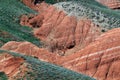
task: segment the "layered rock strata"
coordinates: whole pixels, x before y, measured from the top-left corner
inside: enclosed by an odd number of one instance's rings
[[[3,53],[1,54],[0,55],[0,72],[3,72],[8,76],[9,80],[16,80],[16,79],[24,76],[28,69],[27,68],[24,64],[25,64],[24,59],[17,57],[15,57],[7,53]]]
[[[64,59],[60,60],[63,66],[72,70],[79,72],[81,72],[95,78],[99,80],[119,80],[120,73],[119,68],[120,70],[120,64],[119,66],[120,62],[120,37],[119,32],[120,34],[120,28],[116,29],[114,29],[107,32],[103,34],[93,42],[87,46],[83,49],[74,54],[71,55],[63,58]]]
[[[99,25],[95,25],[92,21],[86,18],[77,19],[76,16],[72,16],[60,10],[53,6],[49,5],[44,10],[43,9],[41,14],[35,15],[31,17],[32,16],[25,16],[26,18],[23,17],[21,21],[22,25],[26,25],[32,27],[34,30],[34,35],[39,38],[44,42],[47,47],[47,53],[45,49],[44,48],[42,52],[40,48],[38,48],[38,50],[31,48],[34,50],[26,50],[33,44],[31,44],[27,42],[27,45],[24,42],[20,44],[22,45],[30,46],[25,49],[24,51],[23,47],[19,47],[13,51],[24,53],[28,55],[31,55],[35,56],[44,61],[50,62],[64,67],[78,72],[81,72],[95,78],[99,80],[119,80],[120,76],[120,70],[119,72],[120,66],[118,65],[120,62],[120,41],[120,37],[119,32],[120,34],[120,30],[119,28],[113,29],[107,32],[104,31]],[[109,6],[111,8],[116,8],[116,6],[114,5],[108,5],[108,3],[103,1],[104,4]],[[120,3],[116,1],[115,3],[112,2],[112,4]],[[1,48],[5,49],[4,46]],[[29,54],[30,52],[29,51],[33,53]],[[57,53],[59,54],[54,54]],[[68,56],[63,56],[66,55]]]
[[[95,40],[102,32],[102,30],[99,25],[95,25],[91,20],[84,18],[80,20],[76,19],[76,17],[70,16],[66,14],[62,11],[57,9],[53,6],[49,6],[48,9],[47,9],[42,13],[33,17],[29,17],[25,16],[25,15],[21,17],[21,24],[24,25],[29,26],[33,28],[34,28],[34,35],[43,41],[47,47],[49,51],[63,55],[65,54],[66,55],[76,52],[78,50],[83,48],[87,45]]]
[[[12,41],[5,44],[5,45],[0,48],[1,49],[5,50],[9,50],[15,52],[21,53],[25,55],[32,56],[36,58],[38,58],[43,61],[54,63],[56,64],[60,62],[57,62],[59,58],[60,60],[61,56],[57,55],[46,50],[47,49],[40,48],[29,42],[18,42]]]
[[[114,29],[107,32],[98,37],[95,41],[89,44],[89,45],[75,53],[67,56],[60,56],[56,54],[49,52],[44,49],[39,48],[32,44],[28,42],[10,42],[4,45],[1,49],[9,50],[22,53],[22,54],[29,55],[39,58],[41,60],[52,63],[59,65],[64,67],[75,71],[78,72],[88,75],[95,78],[99,80],[119,80],[120,73],[119,71],[120,67],[119,62],[120,64],[120,37],[119,32],[120,34],[120,28],[116,28],[118,29]],[[14,47],[12,47],[10,46],[14,44]],[[21,44],[18,44],[19,43]]]

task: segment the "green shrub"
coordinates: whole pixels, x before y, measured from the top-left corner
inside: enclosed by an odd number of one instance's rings
[[[0,72],[0,80],[8,80],[7,77],[4,72]]]

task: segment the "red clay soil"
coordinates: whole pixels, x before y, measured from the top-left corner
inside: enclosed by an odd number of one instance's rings
[[[120,37],[119,32],[120,34],[120,28],[115,28],[117,29],[114,29],[104,33],[96,39],[95,40],[95,41],[89,44],[89,45],[75,53],[67,56],[60,56],[54,53],[48,52],[47,50],[39,48],[32,44],[28,42],[9,42],[4,45],[1,49],[9,50],[32,56],[37,57],[41,60],[52,63],[59,65],[72,70],[78,72],[88,75],[95,78],[99,80],[119,80],[120,78],[120,59]],[[11,46],[16,47],[12,49],[11,50]],[[18,45],[13,45],[13,44],[17,44]],[[19,43],[21,44],[18,44]]]
[[[19,77],[24,76],[25,72],[26,70],[27,72],[27,68],[23,65],[24,61],[22,58],[16,57],[13,56],[7,53],[3,53],[1,54],[0,55],[0,72],[5,72],[5,73],[9,78],[9,80],[13,80],[17,77]]]
[[[109,8],[116,9],[120,9],[120,0],[96,0],[99,2],[103,4],[104,5],[108,6]]]

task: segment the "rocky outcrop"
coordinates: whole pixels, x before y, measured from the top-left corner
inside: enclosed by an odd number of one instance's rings
[[[46,48],[51,52],[60,54],[61,55],[68,55],[74,53],[79,50],[84,48],[86,46],[90,44],[88,43],[94,42],[94,41],[101,33],[106,31],[107,29],[107,28],[99,26],[99,23],[98,25],[92,22],[94,20],[87,19],[87,17],[82,18],[81,19],[79,15],[79,18],[77,17],[79,14],[71,15],[68,13],[69,11],[69,8],[73,7],[74,8],[76,12],[74,13],[77,13],[77,9],[81,7],[75,7],[80,5],[75,3],[75,5],[77,6],[68,6],[68,9],[64,7],[66,6],[65,5],[70,5],[68,4],[70,3],[63,3],[57,4],[53,6],[52,5],[48,5],[44,2],[40,4],[36,4],[40,7],[40,5],[44,6],[38,9],[39,13],[40,14],[34,15],[27,15],[29,16],[24,15],[21,17],[21,21],[20,23],[21,25],[25,25],[33,28],[34,30],[34,34],[37,38],[41,39],[44,43]],[[104,21],[102,22],[109,21],[108,19],[106,20],[102,20],[105,18],[101,17],[100,17],[98,21]],[[62,8],[62,9],[66,9],[65,10],[61,10],[60,7],[60,5],[64,5]],[[102,25],[107,25],[107,23],[103,23]],[[71,14],[73,13],[73,10],[72,12],[71,10]],[[99,17],[97,16],[95,19],[96,19]],[[58,8],[55,6],[59,6]],[[65,11],[68,11],[68,12],[65,12]],[[34,7],[36,6],[35,4]],[[43,7],[46,6],[45,8]],[[116,22],[118,22],[117,20]],[[81,11],[82,13],[82,10]]]
[[[53,6],[50,5],[43,9],[41,13],[32,17],[28,16],[24,18],[20,22],[24,21],[22,25],[27,25],[33,28],[34,30],[34,35],[43,41],[47,49],[41,49],[37,47],[30,43],[26,42],[20,43],[15,50],[11,50],[17,52],[18,52],[37,57],[41,60],[53,63],[64,67],[78,72],[81,72],[95,78],[99,80],[119,80],[120,73],[119,72],[120,66],[118,65],[120,62],[120,45],[120,37],[119,32],[120,34],[120,30],[119,28],[111,30],[107,32],[105,32],[99,25],[95,25],[92,21],[86,18],[77,19],[76,16],[72,16],[63,11],[60,10]],[[113,6],[108,6],[111,8],[116,7],[115,5]],[[69,10],[62,5],[66,10],[66,11]],[[80,8],[75,6],[73,6],[72,7],[75,8]],[[1,48],[5,49],[4,46]],[[69,6],[70,10],[71,6]],[[59,54],[54,54],[57,53]]]
[[[41,60],[44,61],[53,63],[57,64],[60,62],[56,62],[60,60],[57,60],[61,58],[62,57],[58,55],[50,52],[45,49],[41,48],[40,48],[29,42],[18,42],[12,41],[5,44],[5,45],[0,48],[0,49],[13,51],[14,52],[23,53],[21,54],[32,56]]]
[[[119,32],[120,34],[120,28],[116,29],[114,29],[107,32],[103,34],[93,42],[87,46],[83,49],[74,54],[71,55],[63,58],[59,61],[62,61],[62,65],[65,67],[78,72],[81,72],[95,78],[99,80],[119,80],[120,78],[120,73],[119,71],[120,67],[119,63],[120,65],[120,37]]]
[[[44,11],[49,5],[44,2],[44,0],[37,0],[39,1],[35,0],[22,0],[23,3],[34,10],[40,12]],[[39,3],[40,1],[40,5]]]
[[[39,58],[40,60],[56,64],[64,67],[75,71],[78,72],[88,75],[95,78],[99,80],[119,80],[120,76],[119,71],[120,67],[119,62],[120,64],[120,37],[119,32],[120,34],[120,28],[117,28],[104,33],[96,39],[95,40],[95,41],[91,43],[81,50],[73,54],[66,56],[60,56],[56,54],[50,52],[44,49],[39,48],[32,44],[28,42],[9,42],[2,47],[1,49],[9,50],[12,51],[21,53],[25,55],[30,55],[36,58]]]
[[[22,0],[23,3],[29,7],[33,9],[35,9],[34,4],[35,6],[34,1],[35,0]]]
[[[26,66],[24,64],[24,59],[17,57],[15,57],[7,53],[4,53],[0,54],[0,72],[4,72],[9,78],[9,80],[16,80],[16,78],[19,78],[25,75],[25,73],[27,70]]]
[[[34,35],[43,41],[47,47],[49,51],[63,55],[65,54],[65,55],[73,53],[83,48],[87,45],[95,40],[101,33],[101,28],[97,25],[93,24],[91,20],[87,19],[83,19],[79,20],[72,16],[67,15],[66,13],[60,10],[59,10],[53,6],[49,6],[47,10],[46,10],[42,13],[31,18],[25,16],[24,15],[22,20],[21,18],[21,23],[22,25],[26,25],[34,28]]]
[[[35,0],[22,0],[24,4],[37,11],[40,12],[46,9],[49,5],[44,2],[44,0],[37,0],[39,1]],[[101,3],[106,6],[107,6],[112,9],[120,9],[120,0],[95,0]],[[58,1],[58,0],[54,2],[60,2],[65,1],[67,0],[62,0]],[[49,1],[48,0],[48,2],[49,2]]]
[[[99,2],[109,7],[109,8],[116,9],[120,9],[120,0],[96,0]]]

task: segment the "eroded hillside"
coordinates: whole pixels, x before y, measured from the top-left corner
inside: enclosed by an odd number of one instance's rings
[[[23,38],[25,39],[21,41],[17,40],[11,40],[11,36],[9,42],[7,40],[5,43],[0,49],[5,53],[1,55],[0,69],[7,75],[9,79],[17,79],[20,75],[24,79],[30,77],[31,80],[37,79],[48,80],[46,79],[53,80],[59,80],[57,79],[64,80],[85,80],[94,78],[98,80],[119,80],[120,72],[120,65],[119,67],[120,59],[120,27],[119,0],[111,0],[110,3],[104,0],[76,0],[53,0],[49,1],[43,2],[39,0],[22,0],[23,3],[29,7],[34,10],[33,13],[29,12],[27,14],[23,13],[19,16],[20,21],[17,22],[23,26],[19,26],[18,32],[22,30],[26,26],[30,27],[32,30],[25,33],[23,37],[20,35],[14,35]],[[9,36],[7,32],[11,32],[11,29],[5,29],[1,27],[2,30],[6,30],[6,32],[1,31],[0,35],[1,34]],[[68,69],[75,71],[75,72],[68,71],[56,66],[49,64],[50,63],[67,68]],[[42,45],[33,41],[38,41],[38,38]],[[30,36],[26,38],[26,34],[30,34]],[[2,40],[7,39],[3,35]],[[85,76],[80,73],[90,76],[90,77]],[[43,73],[39,73],[42,69]],[[119,10],[113,10],[117,8]],[[35,45],[41,46],[41,48]],[[49,62],[45,63],[41,61]],[[18,66],[14,66],[15,63]],[[75,76],[69,76],[73,74]],[[21,69],[21,65],[22,67],[24,69]],[[30,75],[28,74],[30,70]],[[19,72],[24,72],[20,74]],[[20,57],[16,57],[16,55]],[[39,76],[43,75],[43,77]],[[32,37],[32,40],[28,40],[31,39]],[[12,35],[13,37],[13,32]]]

